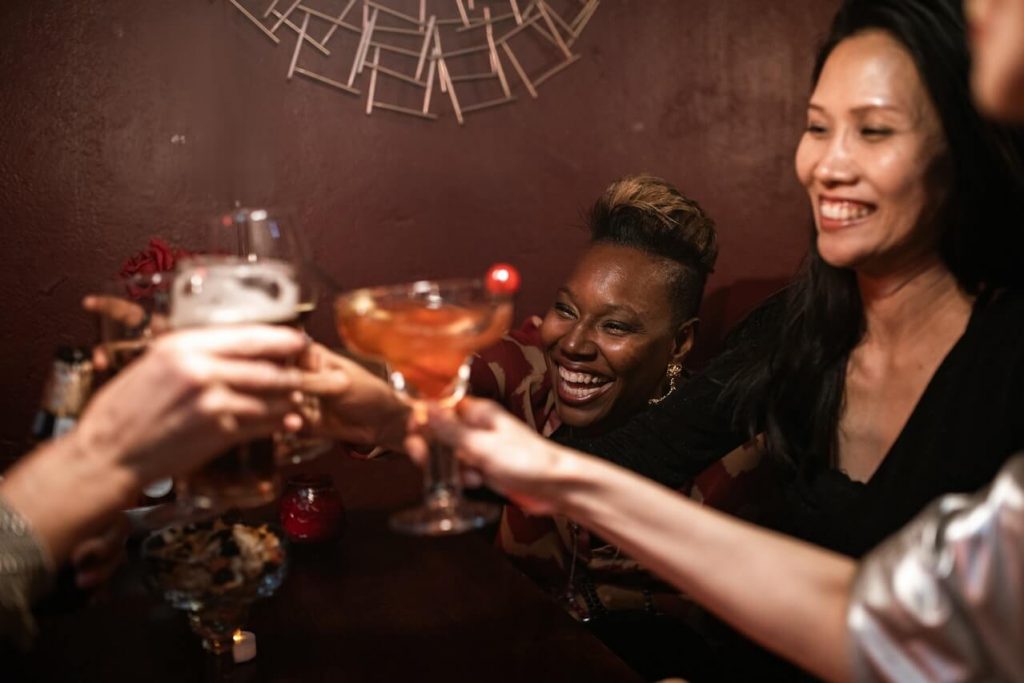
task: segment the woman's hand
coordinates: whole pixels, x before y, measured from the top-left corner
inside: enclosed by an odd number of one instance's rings
[[[532,514],[552,514],[560,510],[565,477],[584,459],[542,437],[491,401],[468,398],[459,403],[454,412],[437,409],[430,409],[426,428],[439,440],[453,447],[464,468],[463,478],[467,485],[487,484]],[[422,436],[413,433],[406,441],[406,450],[421,466],[426,460],[427,446]]]
[[[313,425],[315,432],[355,446],[381,446],[393,450],[401,450],[406,431],[406,423],[410,408],[387,383],[364,368],[354,361],[334,353],[322,345],[314,343],[304,353],[299,364],[305,372],[304,391],[320,396],[320,422]]]

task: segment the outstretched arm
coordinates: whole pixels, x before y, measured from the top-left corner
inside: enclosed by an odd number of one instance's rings
[[[587,526],[757,641],[827,680],[846,680],[850,677],[846,609],[856,565],[847,558],[754,526],[694,504],[673,491],[606,462],[564,448],[538,437],[490,402],[466,400],[460,407],[460,420],[434,412],[431,425],[438,437],[456,447],[463,462],[478,472],[485,482],[535,513],[562,513]],[[414,439],[407,445],[414,456],[422,455],[422,445]]]

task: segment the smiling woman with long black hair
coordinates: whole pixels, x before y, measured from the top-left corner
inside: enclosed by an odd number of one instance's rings
[[[815,67],[806,128],[796,154],[796,174],[807,190],[816,223],[805,265],[789,287],[753,313],[733,335],[726,353],[682,391],[613,432],[592,439],[563,435],[561,441],[673,486],[733,449],[752,441],[775,463],[779,495],[766,524],[848,555],[859,556],[907,521],[939,493],[973,490],[990,480],[1012,451],[1024,445],[1024,432],[1010,416],[1024,412],[1024,271],[1017,262],[1024,249],[1023,231],[1006,229],[1024,213],[1020,136],[981,118],[970,101],[967,53],[962,12],[956,0],[850,0],[839,11]]]

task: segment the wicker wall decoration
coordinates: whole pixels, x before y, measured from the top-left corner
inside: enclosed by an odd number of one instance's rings
[[[595,0],[227,0],[277,46],[286,38],[295,38],[286,79],[298,77],[364,100],[366,114],[381,110],[437,121],[445,99],[460,126],[469,114],[516,101],[519,90],[537,99],[539,87],[581,57],[573,49],[601,1]]]

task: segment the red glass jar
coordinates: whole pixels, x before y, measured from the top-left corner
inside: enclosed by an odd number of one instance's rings
[[[279,517],[282,528],[292,541],[298,543],[313,543],[326,541],[340,536],[344,526],[344,509],[339,495],[329,474],[305,474],[289,478],[279,505]]]

